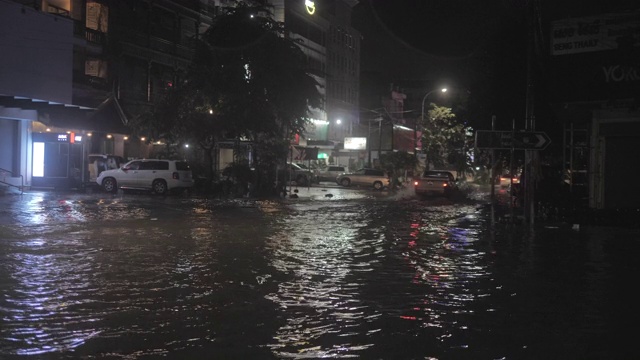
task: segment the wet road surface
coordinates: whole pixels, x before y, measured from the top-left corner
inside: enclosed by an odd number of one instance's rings
[[[225,201],[176,196],[160,197],[144,194],[85,194],[34,192],[19,196],[0,196],[0,358],[95,359],[205,358],[226,359],[348,358],[383,359],[626,359],[636,356],[635,336],[637,305],[632,287],[638,281],[640,238],[636,230],[600,228],[572,230],[570,224],[538,224],[534,229],[506,224],[490,225],[482,197],[452,201],[441,199],[417,200],[407,193],[391,194],[329,188],[299,190],[300,198],[271,201]]]

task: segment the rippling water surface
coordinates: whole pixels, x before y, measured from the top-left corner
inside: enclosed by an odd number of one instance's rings
[[[541,225],[532,230],[506,225],[490,226],[481,205],[471,202],[456,204],[409,200],[400,201],[358,200],[224,203],[175,197],[86,195],[60,196],[34,194],[15,200],[2,199],[0,218],[0,357],[93,358],[276,358],[457,359],[624,358],[637,352],[633,337],[637,307],[631,286],[637,282],[640,241],[636,233],[610,230],[572,231],[570,227]]]

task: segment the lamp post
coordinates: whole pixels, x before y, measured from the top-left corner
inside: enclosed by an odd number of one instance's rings
[[[425,101],[429,95],[438,90],[444,93],[447,91],[447,88],[443,88],[439,89],[434,89],[426,93],[422,100],[421,107],[421,120],[424,120],[424,107]],[[415,153],[417,158],[417,153],[416,149],[417,145],[417,120],[416,123],[414,127],[414,155]]]

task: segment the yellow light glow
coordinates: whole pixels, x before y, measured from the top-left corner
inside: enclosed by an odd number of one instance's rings
[[[52,130],[50,128],[46,128],[46,131],[49,132]]]
[[[91,137],[92,135],[92,133],[87,133],[87,136]]]
[[[305,5],[307,12],[311,15],[313,15],[314,14],[316,9],[315,10],[315,5],[314,1],[309,0],[305,0]]]
[[[142,141],[146,141],[146,138],[145,137],[141,137],[140,140]]]
[[[106,137],[109,139],[113,138],[112,137],[111,133],[110,135],[109,133]]]
[[[125,135],[124,140],[128,140],[129,139],[127,135],[126,137]]]

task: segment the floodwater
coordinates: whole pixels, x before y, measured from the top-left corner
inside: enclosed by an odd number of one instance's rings
[[[276,201],[223,201],[173,196],[161,197],[142,194],[60,194],[43,192],[0,198],[0,358],[93,359],[301,359],[336,358],[389,359],[627,359],[637,357],[638,304],[634,295],[639,269],[640,236],[633,230],[597,228],[572,229],[571,224],[536,224],[535,228],[502,223],[492,226],[482,201],[417,200],[410,197],[388,198],[377,196],[322,196]]]

